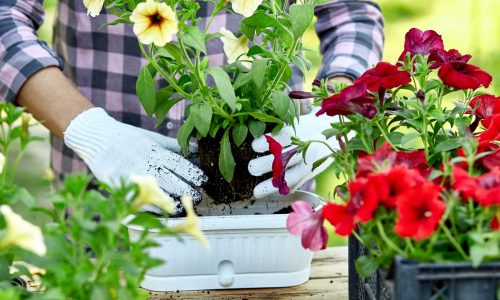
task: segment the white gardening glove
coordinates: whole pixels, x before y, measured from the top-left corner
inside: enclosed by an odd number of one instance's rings
[[[160,187],[176,201],[176,214],[183,211],[180,199],[185,194],[191,196],[195,205],[201,201],[201,193],[198,188],[207,178],[199,168],[175,152],[179,152],[180,148],[176,140],[153,132],[119,122],[110,116],[101,108],[91,108],[74,118],[64,133],[64,142],[70,148],[85,162],[97,179],[112,186],[118,186],[122,179],[128,180],[131,175],[150,175],[155,177]],[[160,214],[161,210],[156,207],[150,206],[145,209]]]
[[[324,115],[317,117],[314,112],[300,117],[300,121],[295,127],[297,132],[290,126],[285,127],[275,135],[268,134],[283,146],[283,153],[296,146],[291,146],[291,137],[295,136],[302,141],[307,141],[316,140],[325,141],[334,150],[339,149],[338,141],[334,138],[327,139],[322,133],[324,130],[331,128],[330,123],[338,122],[338,117],[331,117]],[[325,145],[321,143],[312,143],[306,153],[305,160],[303,158],[302,153],[295,154],[289,161],[285,175],[285,179],[290,189],[290,193],[294,191],[307,181],[311,179],[323,171],[329,166],[333,159],[329,158],[319,167],[312,171],[313,163],[317,160],[331,153],[331,150]],[[260,176],[272,172],[273,155],[266,155],[250,161],[248,167],[250,174],[256,176]],[[278,192],[278,188],[273,187],[271,178],[258,184],[254,189],[254,196],[257,198],[262,198]],[[261,153],[269,151],[269,145],[264,135],[252,141],[252,147],[255,152]]]

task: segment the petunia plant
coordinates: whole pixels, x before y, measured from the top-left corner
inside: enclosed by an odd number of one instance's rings
[[[298,101],[290,99],[285,91],[294,65],[304,73],[312,64],[305,58],[301,38],[313,19],[315,0],[309,0],[290,5],[289,1],[260,0],[208,1],[214,8],[204,27],[199,18],[200,3],[193,0],[170,1],[150,0],[145,1],[131,0],[102,0],[98,1],[84,1],[91,15],[97,15],[103,6],[118,17],[113,23],[129,23],[138,37],[140,48],[147,62],[139,75],[137,83],[137,94],[147,114],[156,117],[158,125],[164,120],[169,110],[182,100],[190,100],[185,112],[186,118],[178,133],[178,140],[183,150],[187,152],[190,137],[201,139],[210,137],[216,140],[220,147],[216,157],[222,177],[228,182],[232,181],[236,163],[233,151],[242,146],[248,138],[261,136],[267,130],[276,132],[285,125],[291,125],[300,114]],[[210,26],[215,17],[226,11],[243,15],[238,32],[231,32],[223,28],[214,30]],[[226,65],[211,65],[207,57],[206,43],[214,39],[221,39],[227,59]],[[157,88],[156,83],[157,76],[168,82],[165,87]]]
[[[323,225],[326,220],[333,225],[336,233],[343,236],[353,235],[366,247],[370,249],[370,255],[358,258],[357,265],[360,275],[367,276],[380,266],[389,267],[395,254],[419,261],[443,262],[448,261],[469,261],[476,266],[485,261],[500,259],[500,97],[483,93],[479,88],[489,86],[492,78],[487,72],[469,63],[471,55],[462,55],[456,49],[445,50],[441,36],[432,30],[424,31],[412,28],[406,35],[404,49],[397,63],[381,62],[366,72],[350,86],[328,87],[322,84],[311,93],[291,92],[292,97],[313,97],[320,106],[317,116],[321,118],[338,117],[323,134],[329,138],[338,139],[340,148],[313,164],[317,166],[331,156],[334,160],[333,167],[337,175],[344,183],[332,189],[332,199],[320,210],[314,211],[306,201],[295,202],[287,223],[290,233],[302,235],[303,246],[312,250],[324,249],[328,239]],[[282,166],[286,161],[275,141],[269,138],[270,145],[276,149],[275,163]],[[311,142],[295,141],[296,151],[306,152]],[[284,168],[277,168],[274,177],[279,184],[283,184]]]

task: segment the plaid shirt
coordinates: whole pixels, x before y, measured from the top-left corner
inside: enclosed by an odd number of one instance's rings
[[[175,106],[170,112],[164,123],[158,128],[154,130],[154,121],[145,114],[135,94],[135,83],[141,67],[145,62],[141,55],[136,38],[132,31],[132,26],[123,24],[99,29],[102,24],[112,21],[115,17],[103,11],[96,19],[88,16],[82,0],[59,0],[58,15],[55,25],[53,50],[37,38],[36,30],[43,22],[44,14],[41,0],[0,0],[0,99],[14,101],[25,80],[40,69],[50,66],[58,66],[83,94],[97,106],[104,108],[110,115],[120,121],[147,129],[158,131],[174,138],[182,122],[185,103]],[[371,1],[351,0],[338,0],[316,8],[317,23],[316,30],[320,40],[320,49],[323,56],[323,65],[317,78],[326,78],[336,75],[341,75],[356,78],[366,69],[381,59],[383,44],[383,20],[379,7]],[[60,176],[64,173],[85,170],[86,166],[59,138],[51,137],[52,150],[51,163],[55,173]],[[242,19],[240,15],[222,11],[211,24],[210,32],[215,32],[224,27],[231,31],[236,32]],[[226,62],[220,39],[212,39],[207,46],[210,65],[220,65]],[[201,1],[199,15],[203,29],[212,9],[212,5]],[[302,81],[299,75],[293,77],[291,86],[299,87]]]

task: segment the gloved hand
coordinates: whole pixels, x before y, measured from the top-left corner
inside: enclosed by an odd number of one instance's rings
[[[339,149],[338,141],[334,138],[326,139],[322,132],[332,127],[329,124],[338,121],[338,117],[331,117],[324,115],[318,117],[313,112],[300,117],[300,121],[296,126],[296,133],[290,125],[285,127],[275,135],[270,135],[279,143],[283,146],[283,153],[296,146],[291,146],[291,137],[295,136],[302,141],[308,141],[317,140],[326,142],[333,149]],[[319,167],[312,171],[313,162],[331,153],[331,150],[325,145],[321,143],[312,143],[306,153],[305,160],[303,158],[302,153],[295,154],[290,160],[285,173],[285,179],[289,187],[291,193],[303,184],[323,171],[329,166],[333,159],[329,158]],[[249,173],[255,176],[260,176],[272,172],[273,155],[266,155],[250,161],[248,167]],[[268,179],[258,184],[254,189],[254,196],[257,198],[262,198],[279,192],[272,184],[272,179]],[[254,151],[261,153],[269,151],[269,146],[264,135],[252,141],[252,147]]]
[[[156,133],[119,122],[110,116],[101,108],[94,107],[82,113],[73,119],[64,133],[64,142],[70,148],[86,163],[97,179],[112,186],[119,185],[122,178],[127,180],[130,175],[150,175],[155,177],[160,187],[176,201],[176,214],[183,210],[180,198],[185,195],[191,196],[195,205],[201,201],[201,193],[197,188],[207,179],[203,172],[196,166],[175,152],[179,152],[180,148],[176,140]],[[162,211],[156,207],[150,206],[145,209],[158,214]]]

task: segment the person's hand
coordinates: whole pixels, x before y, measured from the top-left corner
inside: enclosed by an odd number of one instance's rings
[[[335,138],[326,139],[322,132],[331,127],[329,124],[335,122],[337,117],[329,117],[324,115],[317,117],[314,112],[300,117],[300,121],[296,126],[296,133],[290,125],[285,127],[275,135],[270,135],[279,143],[283,146],[283,153],[292,148],[291,143],[291,137],[295,136],[302,141],[321,141],[325,143],[314,142],[310,144],[309,148],[306,153],[305,160],[303,158],[302,153],[295,154],[289,161],[285,174],[285,179],[292,193],[295,190],[308,180],[313,178],[327,168],[332,161],[332,158],[328,158],[322,165],[313,171],[312,168],[315,161],[331,153],[330,147],[335,150],[340,148]],[[273,155],[266,155],[250,161],[248,167],[249,172],[254,176],[260,176],[272,172]],[[262,198],[278,192],[277,188],[273,187],[272,183],[272,179],[267,179],[257,185],[254,189],[254,196],[257,198]],[[259,153],[263,153],[269,150],[269,145],[264,135],[252,141],[252,146],[253,150]]]
[[[70,148],[86,163],[97,179],[112,186],[118,185],[122,179],[128,180],[131,175],[150,175],[155,177],[160,187],[176,201],[176,214],[183,210],[180,199],[184,195],[191,196],[195,205],[201,201],[201,194],[199,188],[207,179],[202,170],[175,152],[179,152],[180,148],[176,140],[156,133],[119,122],[111,117],[101,108],[91,108],[74,118],[64,132],[64,142]],[[158,213],[162,213],[158,208],[150,206],[146,210]]]

